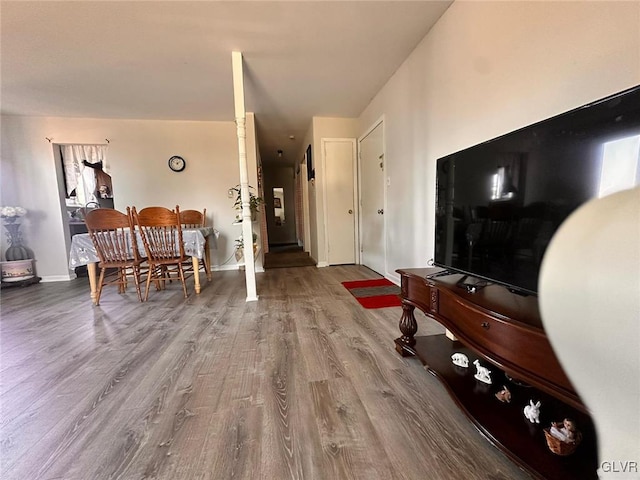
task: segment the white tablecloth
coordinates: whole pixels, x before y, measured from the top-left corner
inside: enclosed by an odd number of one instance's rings
[[[91,263],[100,262],[96,250],[88,233],[84,234],[77,234],[72,237],[69,259],[69,268],[73,270],[77,267]],[[183,229],[183,241],[186,255],[203,259],[205,251],[206,237],[213,234],[217,236],[218,232],[212,227],[205,227],[194,229]],[[142,240],[138,237],[138,248],[142,256],[146,256]]]

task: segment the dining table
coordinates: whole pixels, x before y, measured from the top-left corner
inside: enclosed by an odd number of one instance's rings
[[[99,259],[96,249],[88,233],[73,235],[69,255],[69,266],[70,270],[86,265],[90,286],[92,303],[96,304],[97,292],[97,266]],[[210,266],[210,259],[209,238],[219,234],[213,227],[183,228],[182,233],[185,254],[191,257],[193,265],[195,289],[196,294],[201,293],[201,288],[199,272],[200,268],[199,262],[203,257]],[[136,232],[138,249],[141,256],[146,258],[146,253],[139,232]],[[206,278],[210,281],[212,277],[210,268]]]

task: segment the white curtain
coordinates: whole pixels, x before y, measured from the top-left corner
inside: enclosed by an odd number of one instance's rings
[[[106,162],[107,145],[88,145],[61,145],[61,150],[65,174],[67,195],[70,195],[75,188],[78,202],[82,204],[98,200],[95,195],[96,187],[95,173],[93,169],[85,167],[84,160],[91,164],[102,162],[102,170],[108,173]]]

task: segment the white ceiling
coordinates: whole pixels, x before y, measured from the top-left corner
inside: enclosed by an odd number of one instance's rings
[[[241,51],[244,57],[246,110],[255,112],[263,162],[276,162],[276,151],[282,148],[284,161],[292,162],[302,149],[300,144],[313,116],[357,117],[448,7],[452,1],[167,1],[0,1],[1,77],[0,105],[3,114],[104,118],[230,121],[234,120],[231,51]]]

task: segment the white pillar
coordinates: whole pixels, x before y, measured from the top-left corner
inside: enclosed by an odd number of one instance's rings
[[[235,118],[237,129],[239,159],[240,181],[242,208],[242,235],[244,242],[245,280],[246,280],[247,296],[246,301],[256,301],[258,298],[256,289],[254,256],[253,251],[253,235],[251,215],[246,148],[246,117],[244,101],[243,72],[242,53],[234,51],[232,55],[232,65],[234,94]]]

